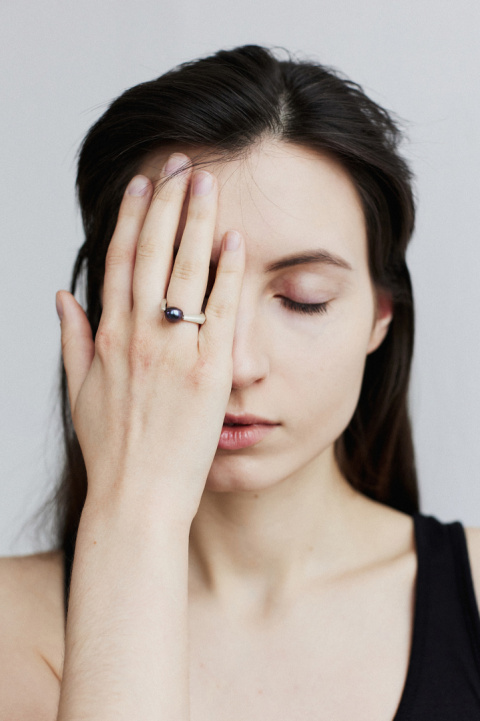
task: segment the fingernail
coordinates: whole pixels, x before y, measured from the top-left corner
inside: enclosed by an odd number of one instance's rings
[[[240,245],[241,235],[236,231],[228,231],[225,241],[225,250],[237,250]]]
[[[57,295],[56,300],[56,308],[58,316],[60,320],[61,321],[63,317],[63,305],[61,301]]]
[[[164,167],[164,174],[169,175],[173,173],[177,170],[188,161],[188,157],[183,154],[179,153],[173,153],[169,158]]]
[[[213,176],[209,173],[205,171],[201,171],[196,173],[193,180],[193,194],[199,196],[205,195],[209,193],[213,186]]]
[[[145,195],[148,189],[150,182],[145,176],[139,175],[133,178],[127,186],[126,193],[133,196],[140,196]]]

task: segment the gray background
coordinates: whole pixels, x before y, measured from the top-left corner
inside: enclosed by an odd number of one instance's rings
[[[115,96],[138,82],[150,80],[180,62],[245,43],[281,46],[338,68],[363,85],[369,96],[406,119],[409,138],[405,151],[417,176],[418,226],[409,254],[417,307],[417,333],[411,399],[423,511],[445,520],[459,519],[466,525],[480,525],[480,445],[477,439],[480,428],[480,347],[478,327],[480,250],[478,246],[480,158],[480,59],[479,55],[480,5],[477,0],[308,0],[298,4],[286,0],[218,3],[178,0],[174,2],[109,0],[41,0],[3,0],[0,11],[1,101],[1,299],[1,440],[0,555],[27,553],[49,548],[31,535],[28,519],[45,497],[56,475],[60,426],[55,405],[60,333],[54,303],[56,290],[68,287],[72,265],[82,236],[74,195],[75,153],[84,134]]]

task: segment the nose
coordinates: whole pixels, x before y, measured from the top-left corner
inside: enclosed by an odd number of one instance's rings
[[[239,390],[265,379],[268,375],[270,366],[268,351],[268,330],[265,326],[266,320],[259,311],[258,303],[251,292],[243,285],[236,317],[232,353],[233,367],[232,390]]]

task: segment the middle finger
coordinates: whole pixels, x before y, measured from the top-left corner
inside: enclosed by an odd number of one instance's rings
[[[159,190],[155,191],[137,244],[132,289],[134,314],[151,319],[158,318],[160,314],[160,307],[171,270],[173,255],[173,246],[181,212],[191,174],[191,168],[186,168],[182,173],[175,175],[162,184]],[[163,168],[159,179],[163,180],[190,161],[185,154],[173,153]]]

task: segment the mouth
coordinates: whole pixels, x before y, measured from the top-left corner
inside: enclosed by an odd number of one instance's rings
[[[257,426],[270,426],[274,424],[261,423],[259,422],[260,423],[242,424],[223,423],[223,428],[245,429]]]
[[[263,439],[273,431],[278,424],[266,423],[253,423],[245,424],[236,423],[234,424],[230,422],[223,425],[218,445],[218,449],[233,451],[238,450],[259,444]]]

